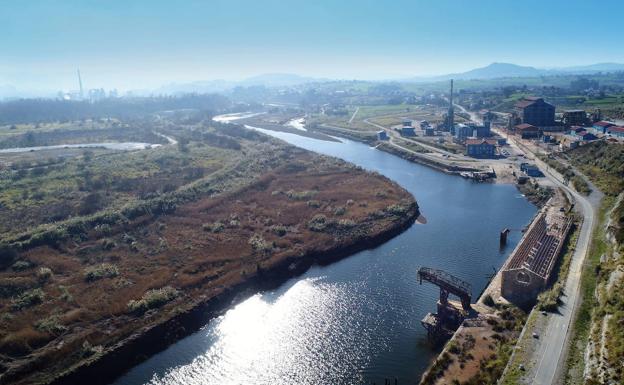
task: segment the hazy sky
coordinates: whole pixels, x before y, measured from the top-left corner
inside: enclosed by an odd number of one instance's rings
[[[167,83],[215,79],[237,79],[269,72],[285,72],[325,77],[378,79],[464,71],[496,61],[543,67],[551,67],[602,62],[624,62],[624,34],[621,30],[624,1],[568,0],[411,0],[402,1],[286,0],[134,1],[130,0],[0,0],[0,86],[8,84],[21,89],[76,89],[75,68],[80,67],[86,87],[151,88]]]

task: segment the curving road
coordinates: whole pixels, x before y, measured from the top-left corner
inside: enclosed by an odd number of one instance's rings
[[[580,194],[563,182],[563,177],[535,156],[535,162],[549,179],[568,194],[576,204],[576,208],[583,218],[575,251],[572,257],[569,272],[565,284],[558,313],[549,313],[547,325],[540,337],[541,342],[536,354],[533,358],[538,364],[531,383],[541,385],[555,384],[562,374],[561,370],[564,366],[567,349],[568,332],[569,332],[579,299],[581,274],[584,261],[589,251],[592,232],[597,221],[597,203],[601,199],[590,199]],[[526,146],[516,143],[526,151],[530,151]],[[593,194],[602,195],[596,189]]]

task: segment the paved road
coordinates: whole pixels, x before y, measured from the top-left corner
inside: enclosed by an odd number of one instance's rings
[[[584,261],[588,253],[591,236],[594,226],[597,221],[597,203],[600,199],[590,199],[581,195],[566,184],[562,183],[563,179],[561,175],[551,169],[547,165],[534,155],[534,160],[547,177],[557,186],[563,188],[576,203],[576,209],[582,215],[583,219],[575,251],[572,257],[569,273],[564,286],[564,291],[558,313],[552,313],[548,315],[548,323],[540,337],[541,341],[540,346],[534,358],[537,363],[537,369],[531,383],[538,385],[546,385],[555,384],[562,374],[561,370],[564,365],[566,353],[568,333],[570,329],[572,319],[578,304],[581,274]],[[516,141],[515,144],[526,152],[530,152],[529,148]],[[597,190],[594,194],[602,195]]]
[[[348,122],[350,125],[359,111],[360,107],[358,106],[356,109]]]

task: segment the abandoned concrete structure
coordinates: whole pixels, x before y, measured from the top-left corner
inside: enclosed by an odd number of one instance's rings
[[[501,283],[501,293],[504,298],[519,305],[528,304],[536,300],[538,294],[546,288],[552,275],[552,272],[571,225],[571,220],[561,212],[544,210],[536,217],[506,265],[502,268]]]

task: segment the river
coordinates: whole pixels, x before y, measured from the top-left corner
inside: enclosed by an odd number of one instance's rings
[[[154,144],[138,142],[103,142],[99,143],[69,144],[26,147],[19,147],[3,149],[0,149],[0,154],[12,153],[29,152],[45,150],[67,149],[72,148],[103,148],[112,150],[131,151],[158,147],[162,144]],[[169,140],[174,140],[166,136],[161,135]]]
[[[500,267],[522,235],[519,231],[512,231],[507,246],[500,251],[498,235],[502,228],[520,229],[529,223],[536,210],[512,185],[481,184],[441,173],[353,141],[327,142],[288,133],[265,131],[269,134],[306,149],[341,158],[367,169],[376,171],[398,182],[415,196],[427,223],[414,225],[405,232],[375,249],[363,251],[328,266],[312,268],[301,276],[291,279],[275,290],[255,294],[209,322],[200,330],[132,369],[116,381],[114,385],[155,384],[185,385],[202,384],[239,385],[264,384],[311,384],[318,385],[383,383],[385,378],[398,380],[398,384],[415,384],[437,352],[428,345],[420,320],[427,312],[435,310],[438,291],[433,285],[419,285],[415,276],[419,267],[426,266],[443,269],[472,283],[474,298],[484,288],[493,269]]]

